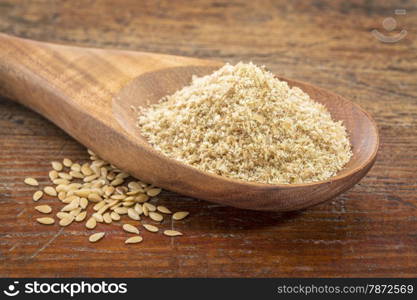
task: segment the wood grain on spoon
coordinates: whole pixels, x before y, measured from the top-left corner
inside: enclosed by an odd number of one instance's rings
[[[336,176],[325,181],[307,184],[287,185],[266,185],[233,180],[203,172],[170,159],[155,151],[141,136],[136,126],[136,114],[130,107],[153,103],[189,83],[192,75],[204,75],[220,67],[221,63],[206,60],[150,53],[82,48],[50,44],[21,39],[0,34],[0,92],[39,112],[100,156],[142,180],[182,194],[219,203],[247,209],[283,211],[305,208],[331,198],[350,188],[366,174],[375,161],[379,140],[375,123],[361,108],[340,96],[306,83],[280,78],[303,89],[315,100],[326,105],[334,119],[343,121],[349,133],[353,149],[353,157],[346,167]]]

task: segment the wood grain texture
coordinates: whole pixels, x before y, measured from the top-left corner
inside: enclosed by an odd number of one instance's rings
[[[112,237],[93,245],[86,242],[87,233],[80,224],[63,229],[37,225],[31,197],[33,189],[22,184],[24,177],[31,175],[46,183],[50,160],[67,157],[77,161],[87,158],[84,148],[40,116],[6,99],[0,100],[0,268],[0,276],[142,276],[159,277],[196,276],[233,276],[256,277],[283,276],[328,276],[335,277],[358,276],[417,276],[417,151],[416,22],[415,1],[234,1],[195,1],[192,5],[184,1],[105,1],[0,1],[0,32],[51,42],[155,52],[236,62],[242,60],[267,65],[275,74],[313,83],[336,92],[358,103],[373,115],[380,128],[381,146],[377,162],[369,174],[354,188],[329,202],[304,211],[292,213],[266,213],[245,211],[212,204],[167,192],[160,197],[174,209],[187,209],[193,214],[177,228],[186,233],[182,238],[170,239],[144,233],[144,243],[127,248],[123,243],[125,235],[116,225],[110,232]],[[389,16],[395,16],[399,27],[409,30],[407,36],[397,43],[389,44],[378,41],[370,32],[374,27],[383,32],[382,21]],[[396,8],[407,8],[407,15],[396,17],[393,13]],[[57,203],[47,200],[56,208]]]

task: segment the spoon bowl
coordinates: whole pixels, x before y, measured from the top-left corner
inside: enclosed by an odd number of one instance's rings
[[[290,86],[297,86],[309,94],[312,99],[325,105],[335,120],[342,120],[347,129],[352,146],[353,156],[347,165],[335,176],[327,180],[304,184],[263,184],[232,179],[205,172],[172,159],[155,150],[141,135],[136,123],[137,111],[131,108],[149,105],[189,84],[193,75],[202,76],[210,73],[222,66],[219,62],[159,54],[62,46],[20,39],[0,34],[0,92],[39,112],[103,158],[143,181],[189,196],[240,208],[267,211],[287,211],[305,208],[330,199],[352,187],[369,171],[375,161],[379,143],[379,139],[376,124],[369,115],[357,105],[338,95],[308,83],[277,77],[288,82]]]

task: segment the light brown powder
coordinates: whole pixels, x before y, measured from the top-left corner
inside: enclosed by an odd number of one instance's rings
[[[333,121],[330,114],[324,106],[314,101],[299,88],[289,86],[287,82],[281,81],[263,67],[258,67],[253,64],[238,63],[234,66],[227,64],[212,74],[204,77],[194,77],[190,85],[163,99],[159,103],[139,112],[138,124],[142,134],[156,149],[173,158],[202,170],[229,177],[242,180],[274,184],[304,183],[328,179],[342,169],[352,155],[351,148],[343,122]]]

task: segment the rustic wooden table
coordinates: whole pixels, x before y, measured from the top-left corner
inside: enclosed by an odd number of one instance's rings
[[[139,1],[133,0],[45,1],[0,0],[0,32],[38,40],[87,46],[138,50],[217,59],[234,63],[243,60],[266,65],[277,74],[310,82],[334,91],[358,103],[373,115],[380,129],[381,146],[377,162],[366,178],[349,191],[331,201],[304,211],[288,213],[259,213],[215,205],[168,192],[163,193],[162,200],[173,208],[189,210],[192,214],[180,227],[186,236],[173,239],[144,233],[145,240],[142,244],[126,247],[123,243],[125,236],[117,225],[102,227],[110,232],[109,237],[96,244],[87,243],[88,233],[80,223],[64,229],[39,225],[33,221],[37,215],[31,197],[33,189],[23,184],[25,176],[35,176],[46,184],[49,161],[68,157],[74,160],[86,160],[85,148],[39,115],[7,99],[0,99],[0,276],[38,276],[42,277],[93,276],[170,277],[219,277],[328,276],[333,277],[370,276],[417,276],[417,78],[416,1],[225,1]],[[380,41],[398,33],[401,29],[407,30],[407,35],[393,44]],[[384,28],[394,25],[392,17],[398,22],[396,30],[389,32]],[[370,31],[375,28],[383,35],[377,38]]]

